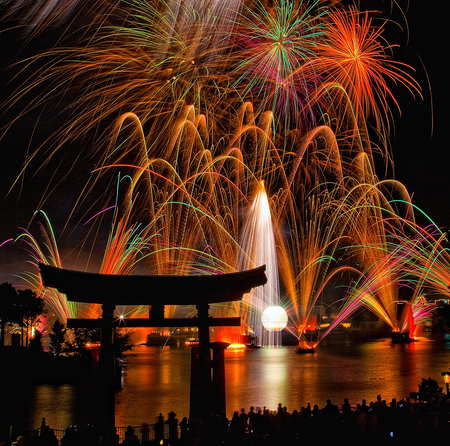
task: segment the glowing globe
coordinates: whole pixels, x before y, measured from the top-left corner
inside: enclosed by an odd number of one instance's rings
[[[287,313],[282,307],[278,306],[268,306],[264,311],[262,315],[262,323],[266,330],[271,331],[279,331],[283,330],[286,326],[288,321]]]

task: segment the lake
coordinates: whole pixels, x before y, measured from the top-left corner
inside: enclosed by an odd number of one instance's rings
[[[234,410],[248,409],[251,405],[275,410],[279,402],[291,412],[309,403],[324,407],[328,398],[335,404],[341,406],[346,396],[354,407],[364,398],[368,401],[375,401],[378,394],[389,403],[392,398],[402,398],[417,390],[422,378],[430,377],[438,381],[439,385],[444,386],[441,373],[450,369],[450,343],[420,338],[419,342],[407,344],[393,344],[389,338],[361,342],[345,339],[325,339],[319,346],[315,354],[296,355],[294,347],[267,348],[250,350],[227,350],[225,362],[226,373],[227,414],[230,419]],[[166,419],[169,411],[175,411],[179,420],[189,414],[190,349],[182,344],[178,346],[164,348],[139,345],[130,353],[127,373],[123,376],[122,387],[116,397],[116,426],[139,425],[144,422],[153,424],[161,411]],[[56,429],[63,429],[73,424],[81,426],[87,425],[92,390],[87,386],[64,385],[39,385],[25,389],[15,389],[13,397],[9,396],[8,416],[29,428],[38,428],[44,416],[48,425]]]

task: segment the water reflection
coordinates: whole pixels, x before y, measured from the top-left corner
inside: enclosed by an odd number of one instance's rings
[[[434,378],[443,386],[441,372],[450,369],[450,343],[428,341],[424,339],[417,343],[393,345],[388,338],[370,342],[360,343],[323,341],[315,355],[295,355],[293,347],[234,351],[225,351],[227,414],[230,418],[234,410],[247,409],[252,405],[275,410],[279,402],[290,411],[301,408],[309,402],[323,407],[329,397],[339,407],[346,396],[354,406],[365,397],[368,401],[375,400],[378,394],[389,403],[393,397],[400,398],[409,395],[409,391],[417,391],[422,378]],[[177,347],[166,348],[163,352],[157,347],[138,346],[130,355],[128,370],[123,380],[123,386],[116,399],[116,424],[122,426],[155,422],[160,411],[166,418],[169,411],[175,410],[179,419],[189,414],[190,349],[181,345]],[[38,427],[43,416],[51,427],[63,429],[71,424],[81,425],[87,422],[86,405],[89,389],[70,385],[58,386],[35,386],[25,398],[20,398],[21,410],[13,405],[10,412],[24,418],[29,427]]]
[[[89,390],[85,387],[66,384],[62,385],[56,385],[42,384],[32,388],[27,399],[21,402],[24,408],[23,416],[24,420],[18,419],[14,420],[15,424],[24,425],[30,428],[36,428],[40,426],[43,418],[45,418],[48,425],[57,428],[67,427],[71,425],[86,425],[88,422]]]
[[[126,375],[123,380],[123,387],[116,397],[116,424],[122,426],[130,424],[139,425],[143,422],[150,423],[155,423],[158,415],[161,411],[165,417],[172,410],[181,416],[189,413],[189,402],[190,390],[189,386],[190,376],[190,349],[184,346],[174,347],[167,347],[163,350],[159,347],[138,346],[129,356],[130,360]]]
[[[239,382],[238,378],[229,379],[236,367],[230,368],[229,357],[227,354],[227,408],[229,414],[234,409],[251,405],[275,409],[279,401],[290,410],[299,409],[309,402],[323,407],[329,397],[335,404],[341,405],[346,396],[354,405],[364,399],[375,400],[378,393],[389,402],[393,398],[405,397],[412,391],[417,391],[422,378],[431,377],[441,383],[441,372],[450,368],[450,352],[445,343],[424,341],[402,345],[393,345],[388,338],[362,344],[330,342],[322,344],[315,355],[295,355],[290,348],[259,351],[254,351],[249,355],[242,354],[239,372],[241,379],[240,388],[233,388],[232,383]],[[234,355],[233,362],[239,361]],[[280,368],[276,367],[277,361]]]

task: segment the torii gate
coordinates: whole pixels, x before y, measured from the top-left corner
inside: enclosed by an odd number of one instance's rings
[[[211,317],[208,312],[210,304],[238,301],[253,288],[266,284],[265,265],[251,270],[226,274],[197,276],[110,275],[67,270],[40,263],[39,267],[43,285],[54,288],[66,295],[68,300],[76,302],[102,304],[102,319],[68,319],[68,328],[101,328],[101,340],[99,364],[99,396],[101,404],[101,413],[105,431],[114,433],[115,423],[114,354],[112,346],[114,329],[120,325],[131,327],[187,327],[198,326],[198,349],[191,351],[191,389],[190,416],[194,418],[203,418],[215,410],[225,411],[225,392],[224,351],[229,344],[219,342],[210,344],[209,326],[240,326],[240,317],[218,318]],[[149,319],[118,319],[113,316],[116,305],[150,305]],[[196,305],[197,315],[193,318],[164,318],[164,305]],[[213,360],[211,360],[211,347],[213,351]]]

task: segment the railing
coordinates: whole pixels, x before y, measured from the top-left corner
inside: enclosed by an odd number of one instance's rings
[[[116,432],[119,436],[119,442],[121,443],[124,441],[127,430],[131,428],[134,434],[140,442],[146,442],[155,440],[156,436],[156,424],[148,425],[144,423],[142,425],[138,426],[116,427]],[[163,439],[168,439],[168,425],[164,423],[163,430]]]
[[[55,437],[58,442],[58,446],[62,444],[62,439],[66,434],[66,430],[58,429],[53,429],[46,425],[44,421],[40,428],[32,430],[24,430],[13,427],[11,429],[11,439],[14,441],[18,440],[18,436],[25,436],[30,438],[34,437],[49,438]],[[131,432],[139,442],[144,443],[149,442],[156,439],[156,424],[149,424],[143,423],[142,425],[136,426],[116,427],[116,433],[119,438],[119,443],[121,443],[125,440],[127,431]],[[75,427],[72,427],[72,434],[68,434],[81,438],[85,435],[89,435],[89,430],[82,430],[78,431]],[[169,435],[169,425],[163,424],[162,439],[168,439]]]
[[[59,429],[51,429],[56,437],[58,441],[59,444],[61,444],[61,441],[63,437],[65,434],[65,430]],[[41,429],[37,429],[37,432],[40,436]]]

